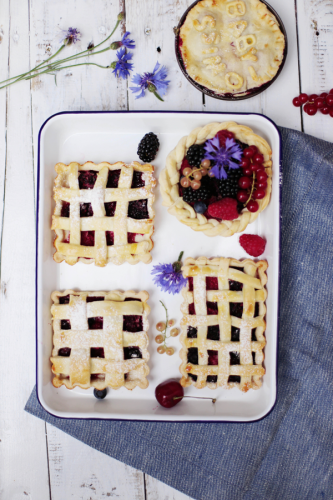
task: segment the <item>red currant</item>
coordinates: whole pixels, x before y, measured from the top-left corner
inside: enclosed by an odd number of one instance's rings
[[[265,181],[261,181],[263,182],[258,182],[257,184],[257,188],[264,189],[266,189],[267,185],[267,182]]]
[[[333,106],[333,95],[328,95],[325,100],[326,100],[326,103],[328,107]]]
[[[255,155],[258,151],[258,150],[257,146],[253,145],[251,145],[250,148],[250,149],[254,150],[253,151]]]
[[[309,97],[308,96],[306,93],[303,93],[299,95],[299,102],[300,100],[301,104],[306,104],[304,103],[308,102]]]
[[[252,169],[251,171],[252,164],[251,167],[244,168],[242,169],[243,171],[243,175],[248,176],[248,177],[252,176]]]
[[[239,190],[237,194],[237,200],[241,202],[242,203],[246,202],[249,196],[248,196],[247,192],[243,190]]]
[[[333,108],[332,106],[329,110],[329,113],[330,117],[333,117]]]
[[[317,112],[317,106],[316,108],[315,104],[310,104],[307,109],[307,114],[310,116],[314,116]]]
[[[263,199],[265,197],[265,193],[266,194],[264,189],[258,189],[254,191],[253,195],[255,199]]]
[[[249,148],[244,149],[243,154],[245,158],[251,158],[255,155],[254,154],[253,150],[249,147]]]
[[[266,172],[257,172],[257,178],[258,182],[266,181],[268,176],[267,176]]]
[[[252,172],[256,172],[257,170],[261,168],[261,165],[257,163],[252,163],[250,167],[250,168]]]
[[[250,212],[254,212],[253,213],[258,211],[259,207],[258,203],[256,201],[252,200],[251,199],[247,205],[247,208]]]
[[[239,179],[238,183],[241,188],[246,189],[250,187],[252,183],[250,178],[244,176]]]
[[[329,113],[330,108],[328,106],[324,106],[324,107],[320,109],[321,113],[325,115],[328,115]]]
[[[264,156],[260,153],[256,154],[255,154],[253,158],[253,161],[256,163],[262,164],[264,161]]]
[[[325,103],[325,99],[320,97],[319,97],[315,100],[314,105],[318,108],[316,109],[320,109],[324,107]]]
[[[309,97],[309,102],[314,102],[315,100],[318,96],[317,94],[311,94]]]
[[[310,105],[308,102],[307,104],[305,104],[303,108],[304,112],[308,113],[308,109]]]
[[[299,107],[303,104],[302,103],[299,98],[300,97],[295,97],[292,102],[295,107]]]
[[[333,93],[333,88],[329,91],[329,95],[332,95]]]
[[[325,99],[328,95],[328,93],[324,92],[325,93],[321,93],[320,96],[321,97]]]
[[[241,167],[245,168],[250,166],[250,159],[246,158],[242,158],[241,163]]]

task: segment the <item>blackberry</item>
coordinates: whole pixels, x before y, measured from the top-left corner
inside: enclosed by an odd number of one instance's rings
[[[189,203],[199,201],[207,200],[211,197],[212,191],[211,193],[211,188],[208,180],[202,179],[201,182],[201,186],[198,190],[194,190],[190,187],[186,188],[182,188],[182,193],[183,199],[184,201]]]
[[[243,174],[241,168],[235,169],[226,169],[227,175],[227,179],[223,179],[219,181],[219,191],[222,197],[226,197],[235,198],[237,197],[237,193],[239,189],[238,182],[240,178]]]
[[[157,137],[154,133],[150,132],[143,137],[140,142],[138,148],[137,153],[140,159],[144,162],[150,162],[155,159],[157,152],[159,148],[159,141]]]
[[[199,168],[204,157],[205,153],[205,151],[203,145],[193,144],[188,150],[186,156],[186,158],[188,162],[192,167],[196,167]]]

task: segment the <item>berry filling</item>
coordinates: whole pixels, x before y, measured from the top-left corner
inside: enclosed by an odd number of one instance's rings
[[[99,330],[103,329],[103,317],[91,317],[93,318],[88,318],[88,328],[91,330]]]
[[[91,203],[80,203],[80,217],[92,217],[93,215],[93,211]]]
[[[83,246],[94,246],[95,244],[95,231],[81,231],[81,239],[80,244]]]
[[[131,188],[136,188],[143,187],[145,186],[145,182],[143,179],[143,173],[138,171],[135,171],[134,169],[133,174],[132,183]]]
[[[218,279],[214,277],[206,277],[206,290],[218,290]]]
[[[98,381],[105,381],[105,374],[91,374],[90,379],[91,383]],[[106,389],[102,391],[97,391],[95,389],[94,393],[95,395],[95,391],[98,393],[103,393],[103,395],[105,390],[106,392]],[[98,399],[103,399],[99,397],[98,397]],[[103,398],[105,397],[104,395]]]
[[[207,333],[207,339],[215,341],[219,341],[220,339],[220,329],[219,325],[215,325],[213,326],[208,326]]]
[[[143,234],[137,233],[127,233],[127,237],[128,243],[136,243],[136,239],[135,239],[138,234],[142,236],[143,236]]]
[[[61,217],[68,218],[70,217],[70,203],[68,202],[62,201],[61,216]]]
[[[240,338],[240,329],[232,326],[231,329],[231,341],[234,342],[239,342]]]
[[[88,303],[98,301],[103,301],[105,300],[104,297],[87,297],[86,302]]]
[[[141,332],[143,329],[142,316],[136,315],[124,315],[123,318],[123,330],[129,332],[135,333],[136,332]]]
[[[189,373],[188,375],[194,382],[197,381],[197,375]]]
[[[70,330],[71,328],[70,320],[64,319],[66,320],[61,320],[61,329],[64,330]]]
[[[253,364],[254,365],[256,365],[255,356],[255,352],[252,352]]]
[[[68,348],[67,347],[59,349],[58,354],[58,356],[65,357],[69,357],[71,353],[71,348]]]
[[[251,341],[257,341],[256,333],[256,329],[255,328],[251,330]]]
[[[231,352],[229,353],[230,357],[230,365],[239,365],[240,363],[240,358],[239,353],[235,352]]]
[[[104,203],[106,214],[107,217],[113,217],[115,214],[116,206],[117,202],[115,200],[114,202],[110,202]]]
[[[80,170],[78,179],[79,185],[79,189],[93,189],[94,186],[97,178],[98,172],[96,171],[91,170],[89,171],[81,171]]]
[[[235,317],[242,318],[243,310],[243,303],[231,303],[230,301],[230,315]]]
[[[218,351],[213,350],[209,350],[207,351],[208,355],[208,365],[218,365]]]
[[[113,246],[114,244],[114,232],[112,231],[106,231],[106,242],[107,246]]]
[[[93,358],[105,358],[104,352],[104,348],[98,347],[94,348],[91,348],[90,351],[90,357]]]
[[[208,384],[209,383],[216,383],[217,381],[217,375],[208,375],[206,380]]]
[[[128,217],[138,220],[145,219],[149,219],[148,207],[147,203],[148,199],[142,199],[144,200],[140,200],[130,201],[128,204]]]
[[[233,291],[241,291],[243,288],[243,284],[239,282],[231,280],[229,280],[229,289]]]
[[[197,329],[191,326],[188,326],[187,333],[187,338],[197,338]]]
[[[70,300],[70,296],[68,295],[64,296],[59,297],[59,304],[69,304]]]
[[[208,302],[206,303],[207,307],[207,315],[217,315],[218,313],[218,306],[217,302]]]
[[[125,360],[129,359],[142,358],[142,354],[139,348],[140,347],[125,347],[124,350],[124,358]]]
[[[127,301],[136,301],[141,302],[141,299],[137,298],[134,298],[128,297],[124,299],[125,303]]]
[[[259,303],[257,302],[256,301],[255,306],[254,317],[258,317],[259,315]]]
[[[121,170],[119,169],[115,170],[109,170],[107,183],[106,188],[117,188],[118,186]]]
[[[190,291],[194,292],[193,291],[193,277],[188,277],[189,292]]]
[[[228,383],[240,383],[241,381],[241,377],[236,375],[230,375],[228,379]]]
[[[187,359],[188,362],[194,365],[198,365],[198,348],[188,348]]]
[[[190,303],[192,304],[189,304],[189,315],[195,315],[196,313],[195,311],[195,307],[194,303]]]

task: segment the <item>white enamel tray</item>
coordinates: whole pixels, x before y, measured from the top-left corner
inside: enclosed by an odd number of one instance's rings
[[[181,421],[253,421],[264,417],[275,406],[276,394],[279,269],[280,207],[279,172],[280,168],[280,136],[275,124],[262,115],[254,114],[163,112],[72,112],[58,114],[49,118],[40,129],[39,139],[37,213],[36,327],[37,343],[37,393],[41,405],[53,415],[66,418],[90,418]],[[127,163],[137,159],[137,145],[145,133],[152,131],[158,135],[161,147],[154,162],[157,179],[164,165],[166,157],[181,137],[188,134],[193,128],[217,121],[230,120],[250,126],[270,143],[273,151],[273,176],[272,197],[269,206],[245,232],[264,236],[267,240],[265,253],[260,258],[268,260],[268,296],[267,301],[265,363],[266,372],[261,389],[244,394],[236,388],[225,390],[186,388],[186,395],[217,397],[216,405],[207,400],[185,399],[172,409],[162,408],[155,400],[154,393],[156,385],[170,378],[180,378],[179,337],[170,339],[169,344],[175,347],[175,354],[171,357],[156,353],[157,345],[154,341],[156,322],[166,319],[160,300],[167,306],[170,318],[174,318],[179,327],[181,295],[173,296],[163,292],[153,284],[151,273],[153,265],[163,262],[174,262],[182,249],[185,257],[222,256],[241,259],[249,257],[239,244],[239,234],[228,238],[218,237],[211,238],[194,231],[182,224],[163,207],[158,185],[156,189],[154,247],[152,251],[153,262],[148,265],[141,263],[134,266],[127,264],[121,266],[109,265],[104,268],[79,263],[72,267],[65,263],[57,264],[53,261],[53,236],[50,226],[54,206],[52,191],[55,174],[54,166],[58,162],[114,162],[121,160]],[[51,382],[51,367],[49,359],[52,348],[52,332],[50,311],[52,291],[68,289],[79,290],[148,290],[151,313],[149,317],[150,359],[149,387],[144,391],[139,388],[129,391],[124,388],[108,391],[106,398],[100,402],[93,395],[93,390],[54,388]]]

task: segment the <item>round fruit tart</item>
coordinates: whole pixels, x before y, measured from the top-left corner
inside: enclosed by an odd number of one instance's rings
[[[254,221],[269,203],[271,191],[272,173],[271,149],[266,140],[254,133],[251,128],[232,122],[211,123],[201,128],[197,128],[180,140],[174,150],[168,155],[165,168],[160,175],[160,187],[163,199],[163,205],[169,207],[168,211],[195,231],[202,231],[208,236],[230,236],[237,232],[243,232],[248,224]]]
[[[237,97],[247,95],[272,80],[277,73],[284,60],[285,50],[285,38],[275,17],[265,4],[258,0],[202,0],[195,3],[188,12],[179,32],[178,45],[178,53],[190,78],[203,87],[220,95],[231,95]]]

